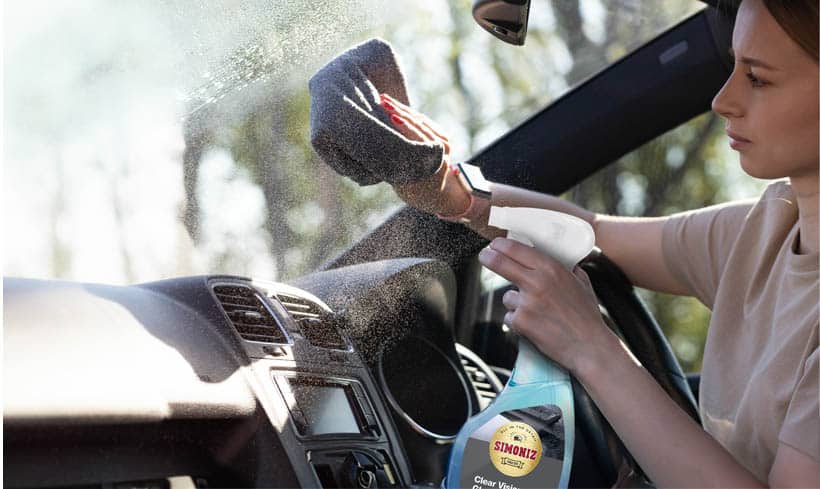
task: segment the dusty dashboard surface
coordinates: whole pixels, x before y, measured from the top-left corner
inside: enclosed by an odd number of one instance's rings
[[[455,288],[451,271],[441,263],[404,258],[315,274],[300,281],[299,287],[226,276],[188,277],[126,287],[6,278],[4,285],[5,361],[4,482],[7,487],[193,487],[392,487],[439,483],[451,440],[463,422],[492,394],[484,379],[465,374],[451,335]]]

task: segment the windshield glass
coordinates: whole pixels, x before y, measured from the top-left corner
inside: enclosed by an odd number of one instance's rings
[[[218,1],[178,0],[134,2],[29,0],[4,3],[4,137],[5,275],[126,283],[200,273],[227,273],[283,280],[319,267],[401,206],[387,184],[361,187],[336,175],[317,158],[309,144],[307,79],[330,58],[353,44],[378,36],[393,44],[404,69],[412,104],[448,128],[457,160],[466,158],[577,84],[703,6],[695,0],[534,0],[526,47],[507,46],[473,23],[470,0],[396,2],[392,0],[276,0]]]

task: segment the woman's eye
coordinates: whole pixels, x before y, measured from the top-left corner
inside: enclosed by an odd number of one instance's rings
[[[752,72],[747,72],[746,76],[750,82],[753,87],[761,87],[765,85],[766,83],[755,76]]]

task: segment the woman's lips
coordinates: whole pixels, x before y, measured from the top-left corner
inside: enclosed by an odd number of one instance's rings
[[[727,134],[730,139],[730,145],[733,149],[738,150],[742,148],[751,144],[751,141],[731,131],[727,130]]]

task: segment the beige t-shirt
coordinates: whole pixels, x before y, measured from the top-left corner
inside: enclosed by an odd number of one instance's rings
[[[759,200],[733,202],[673,215],[664,224],[662,246],[667,266],[712,313],[704,354],[699,403],[704,428],[744,466],[765,484],[780,441],[820,462],[820,392],[818,340],[820,297],[818,286],[819,254],[798,255],[795,251],[799,233],[797,203],[788,181],[775,181],[770,184]]]

